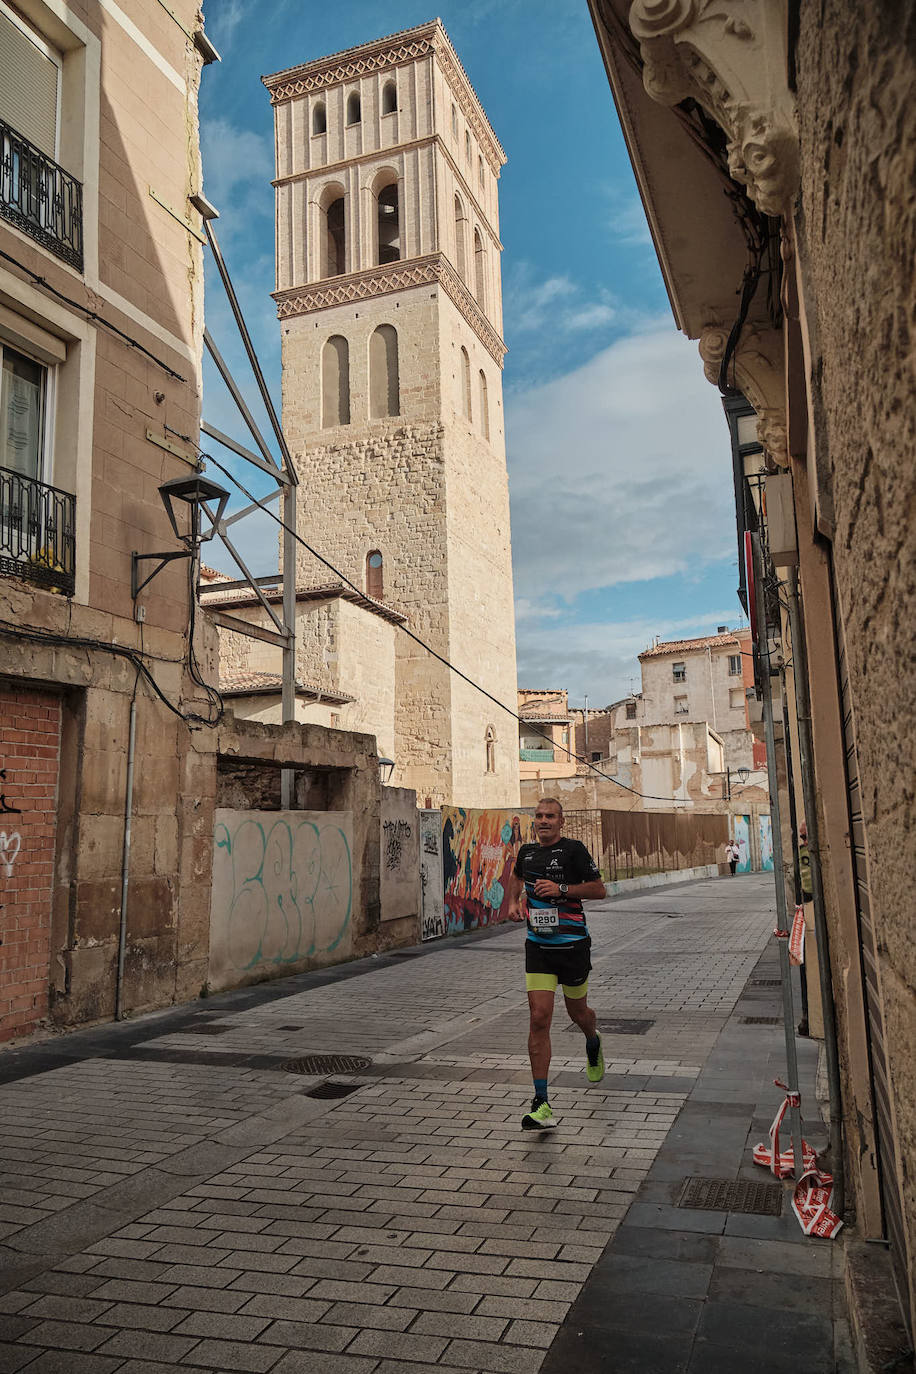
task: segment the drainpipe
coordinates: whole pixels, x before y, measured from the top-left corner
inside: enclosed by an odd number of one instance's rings
[[[120,1021],[123,1015],[122,1004],[123,978],[126,947],[129,871],[131,839],[132,804],[135,746],[136,696],[130,705],[124,833],[122,855],[122,874],[116,990],[115,1020]]]
[[[788,938],[789,933],[783,860],[774,721],[764,593],[764,569],[760,535],[754,532],[751,536],[753,556],[755,615],[757,627],[770,798],[770,808],[777,917],[777,941],[780,965],[788,1087],[798,1101],[798,1071]],[[800,1179],[803,1171],[803,1157],[800,1108],[791,1104],[788,1111],[792,1135],[795,1179]]]
[[[797,576],[795,568],[789,568],[786,583],[793,655],[802,790],[807,828],[815,928],[819,957],[819,978],[824,1025],[825,1053],[828,1082],[830,1125],[829,1151],[834,1184],[834,1210],[842,1217],[845,1206],[845,1165],[843,1142],[842,1099],[828,929],[826,916],[820,854],[806,640],[800,614]]]

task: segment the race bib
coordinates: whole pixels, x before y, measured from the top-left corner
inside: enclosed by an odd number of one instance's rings
[[[544,909],[529,910],[528,918],[531,925],[534,929],[543,930],[557,928],[559,924],[559,916],[555,909]]]

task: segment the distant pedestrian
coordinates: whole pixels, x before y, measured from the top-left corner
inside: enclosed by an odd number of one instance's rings
[[[739,847],[734,841],[730,841],[726,848],[726,859],[729,865],[730,873],[734,877],[741,856]]]
[[[537,843],[522,844],[509,884],[509,917],[517,922],[527,919],[526,978],[530,1017],[528,1045],[535,1093],[530,1111],[522,1117],[523,1130],[551,1130],[557,1124],[548,1100],[547,1082],[551,1054],[550,1031],[557,985],[562,984],[567,1012],[586,1037],[586,1072],[589,1082],[599,1083],[604,1075],[604,1061],[595,1013],[587,1003],[591,945],[581,899],[600,900],[607,894],[594,858],[580,841],[561,836],[564,819],[561,803],[552,797],[539,800],[534,820]]]

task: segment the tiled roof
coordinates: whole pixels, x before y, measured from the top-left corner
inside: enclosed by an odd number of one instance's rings
[[[519,709],[519,716],[524,720],[569,724],[570,718],[569,714],[559,712],[556,708],[532,705],[522,705]]]
[[[710,647],[721,647],[740,644],[743,636],[747,635],[748,631],[736,631],[689,639],[662,642],[648,648],[637,656],[641,660],[650,657],[669,655]]]
[[[220,691],[223,696],[232,696],[279,693],[282,685],[281,674],[254,670],[239,670],[221,676]],[[309,686],[296,679],[296,695],[324,701],[335,705],[348,703],[354,701],[354,697]]]
[[[406,623],[408,617],[385,603],[355,591],[342,582],[311,587],[298,587],[296,593],[296,601],[325,600],[339,597],[375,614],[393,624]],[[248,588],[238,588],[222,589],[218,582],[201,588],[201,606],[222,609],[238,608],[261,605],[253,591]],[[278,586],[262,586],[262,592],[268,603],[282,604],[282,592]]]

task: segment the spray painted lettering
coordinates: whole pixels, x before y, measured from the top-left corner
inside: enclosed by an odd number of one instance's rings
[[[408,822],[398,819],[384,820],[383,826],[385,842],[385,864],[387,872],[393,872],[401,867],[404,853],[404,843],[411,838],[412,828]]]

